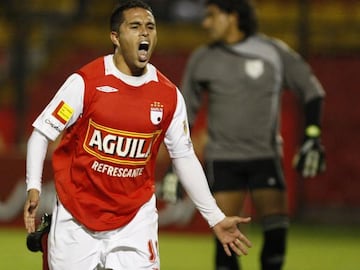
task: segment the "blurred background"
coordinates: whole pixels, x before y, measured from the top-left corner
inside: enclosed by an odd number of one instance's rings
[[[291,167],[291,159],[301,138],[300,110],[295,98],[288,93],[284,94],[282,130],[285,143],[285,171],[289,188],[290,209],[293,220],[326,223],[360,224],[360,88],[360,1],[354,0],[256,0],[256,5],[261,31],[268,35],[282,39],[306,58],[323,85],[327,94],[323,125],[323,142],[326,148],[327,162],[327,172],[314,179],[303,181]],[[109,14],[117,1],[75,0],[59,0],[55,1],[41,0],[0,0],[0,225],[22,225],[22,209],[25,196],[24,176],[25,172],[26,141],[32,129],[31,125],[35,118],[47,104],[68,75],[84,64],[101,55],[112,53],[112,45],[109,38]],[[206,41],[206,36],[200,27],[203,0],[149,0],[157,19],[159,42],[152,61],[162,72],[179,85],[189,54],[198,46]],[[195,213],[181,229],[188,230],[203,230],[206,225]],[[53,190],[51,186],[52,180],[50,148],[48,161],[44,169],[44,184],[49,183],[49,193]],[[160,155],[158,177],[160,181],[167,164],[166,155]],[[206,127],[206,119],[200,119],[194,136]],[[202,141],[196,139],[198,155],[202,157]]]

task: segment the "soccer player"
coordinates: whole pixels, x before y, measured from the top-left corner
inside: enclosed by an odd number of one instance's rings
[[[35,230],[35,215],[38,208],[43,164],[49,140],[54,140],[63,132],[60,144],[53,154],[53,166],[57,199],[52,212],[51,228],[48,238],[49,268],[70,270],[89,269],[159,269],[158,238],[158,219],[154,196],[155,186],[154,173],[156,156],[161,142],[165,143],[177,174],[199,210],[221,242],[226,253],[246,254],[251,243],[238,229],[238,224],[250,222],[250,218],[226,217],[217,205],[208,187],[204,172],[194,152],[188,129],[187,115],[183,98],[178,88],[149,62],[157,41],[156,24],[151,8],[140,0],[121,1],[112,14],[110,20],[111,28],[110,37],[115,49],[113,54],[101,57],[87,64],[68,77],[49,104],[33,123],[34,129],[28,142],[26,182],[28,194],[24,207],[24,223],[29,234]]]
[[[191,127],[202,102],[203,92],[208,94],[208,141],[205,152],[207,176],[217,203],[227,216],[237,215],[243,208],[245,196],[249,191],[263,230],[263,245],[261,253],[261,266],[263,270],[272,270],[281,269],[285,259],[286,239],[289,224],[286,188],[282,167],[282,143],[279,131],[279,118],[282,90],[289,89],[294,91],[304,105],[305,122],[304,143],[295,161],[297,169],[306,177],[312,177],[324,170],[324,154],[320,141],[321,127],[320,122],[324,93],[323,89],[308,65],[299,55],[282,42],[259,33],[257,29],[257,21],[254,9],[249,0],[206,0],[205,16],[201,25],[208,31],[211,43],[200,48],[193,53],[188,63],[181,87],[187,107],[189,123]],[[222,248],[222,243],[216,240],[216,254],[215,263],[218,270],[230,270],[241,269],[236,256],[228,257]]]

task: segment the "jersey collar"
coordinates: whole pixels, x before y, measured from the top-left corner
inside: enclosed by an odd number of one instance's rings
[[[130,76],[123,73],[118,70],[115,65],[113,61],[113,54],[109,54],[111,55],[106,55],[104,58],[105,71],[105,75],[112,75],[129,85],[137,87],[148,83],[152,81],[156,81],[157,83],[158,79],[156,69],[152,64],[148,63],[147,66],[147,72],[141,76]]]

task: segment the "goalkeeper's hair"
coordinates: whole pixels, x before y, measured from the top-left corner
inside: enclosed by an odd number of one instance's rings
[[[238,28],[243,31],[246,37],[250,36],[254,34],[258,31],[258,24],[255,9],[251,0],[206,0],[205,4],[208,5],[212,4],[217,6],[223,11],[227,13],[232,13],[234,12],[238,14],[239,20]]]

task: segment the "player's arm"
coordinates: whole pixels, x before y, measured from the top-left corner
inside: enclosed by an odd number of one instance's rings
[[[188,195],[209,225],[213,230],[215,234],[223,245],[226,252],[229,256],[231,255],[230,250],[233,250],[236,254],[241,255],[241,254],[245,255],[248,253],[247,248],[251,247],[251,243],[247,237],[241,233],[238,228],[238,224],[243,223],[248,223],[251,218],[231,217],[226,217],[217,205],[213,196],[211,195],[206,178],[201,165],[194,152],[186,156],[172,159],[174,168],[174,172],[178,175],[181,182]]]
[[[36,214],[39,204],[41,189],[41,184],[44,161],[45,160],[49,141],[55,141],[59,136],[63,130],[73,124],[78,118],[82,112],[84,88],[83,78],[75,73],[68,78],[48,105],[38,117],[33,124],[34,129],[28,141],[27,149],[26,168],[26,182],[28,195],[24,207],[24,219],[25,227],[29,233],[35,231],[35,220]]]
[[[322,172],[326,169],[325,157],[325,153],[323,145],[321,143],[321,124],[320,117],[321,119],[322,103],[323,103],[321,98],[316,98],[311,100],[305,104],[305,127],[303,137],[303,142],[301,147],[298,152],[295,156],[293,162],[296,169],[306,178],[313,177]]]
[[[313,177],[325,170],[325,159],[324,148],[321,143],[321,120],[323,104],[325,96],[325,93],[322,86],[314,74],[311,68],[299,54],[290,48],[285,43],[277,42],[277,48],[283,64],[284,84],[286,88],[294,91],[301,100],[304,105],[304,127],[302,144],[298,152],[295,156],[293,162],[294,166],[305,178],[309,177]]]
[[[187,122],[187,117],[184,99],[178,90],[178,101],[176,110],[172,121],[166,133],[164,142],[169,152],[172,162],[174,170],[181,182],[188,195],[214,232],[218,239],[223,243],[226,253],[230,256],[230,248],[237,254],[247,254],[247,247],[251,246],[250,241],[242,234],[238,228],[238,223],[246,223],[250,221],[250,218],[230,217],[226,217],[217,205],[214,198],[211,193],[203,170],[200,162],[196,156],[191,142],[189,128]]]
[[[201,61],[205,48],[201,48],[195,51],[188,60],[181,83],[182,95],[184,98],[186,105],[187,115],[189,123],[190,131],[196,119],[197,114],[202,103],[203,96],[204,82],[198,82],[194,77],[199,61]],[[164,176],[161,183],[160,188],[160,198],[169,203],[175,204],[176,203],[183,198],[185,194],[178,177],[174,172],[172,166],[170,166]]]
[[[27,198],[25,202],[24,209],[24,221],[25,227],[29,233],[34,232],[35,230],[35,220],[36,214],[39,204],[43,166],[46,155],[48,144],[48,139],[42,133],[35,129],[34,129],[28,141],[27,150],[26,173],[27,192],[28,192]]]

